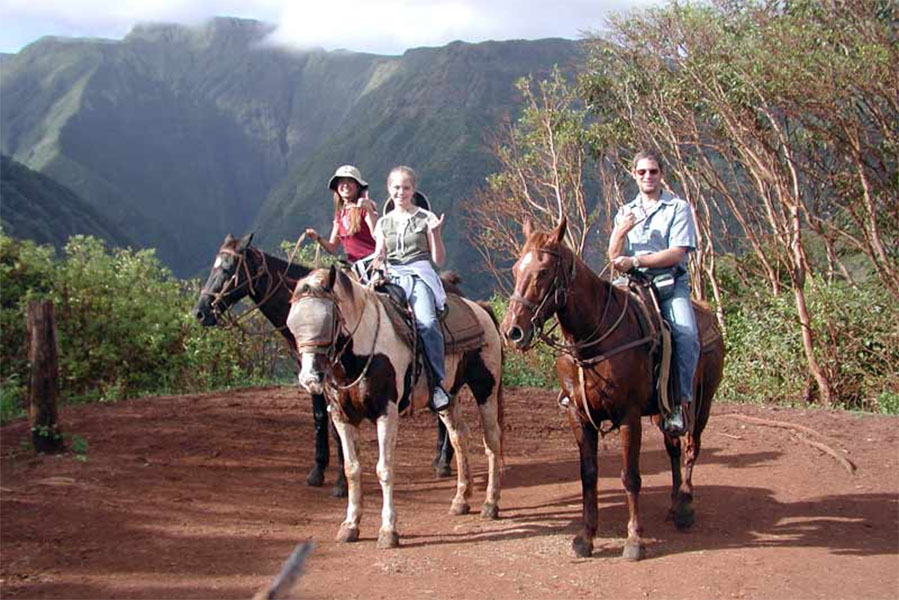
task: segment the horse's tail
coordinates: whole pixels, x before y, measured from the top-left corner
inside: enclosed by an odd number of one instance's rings
[[[497,384],[497,417],[499,426],[501,430],[504,426],[504,408],[503,397],[502,372],[500,372],[500,379]],[[501,339],[502,337],[499,321],[492,306],[488,303],[484,301],[476,301],[476,304],[486,311],[490,317]],[[503,365],[505,360],[505,348],[504,344],[500,343],[501,357],[501,365]],[[500,453],[500,464],[503,464],[503,442],[504,436],[501,436]]]

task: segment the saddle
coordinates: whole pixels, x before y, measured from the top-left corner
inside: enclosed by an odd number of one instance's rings
[[[664,415],[670,413],[672,406],[670,399],[678,393],[677,370],[671,368],[671,359],[673,355],[673,343],[669,325],[661,315],[658,293],[651,280],[639,271],[634,271],[625,277],[614,280],[613,284],[629,293],[631,298],[640,309],[638,313],[640,326],[644,335],[654,340],[650,350],[650,354],[653,366],[653,397],[651,402],[656,404]]]
[[[481,348],[485,343],[485,333],[474,312],[462,298],[456,294],[448,293],[445,308],[439,316],[446,354],[460,353]],[[384,283],[376,289],[377,295],[397,331],[409,348],[419,348],[413,314],[409,306],[402,288],[392,283]]]
[[[659,293],[650,277],[638,271],[633,271],[625,277],[612,281],[616,286],[626,290],[640,308],[640,324],[644,334],[652,337],[655,341],[650,351],[653,364],[653,382],[654,396],[652,401],[656,403],[663,415],[668,414],[673,406],[669,400],[679,394],[679,383],[676,369],[671,369],[671,361],[674,351],[674,342],[670,332],[670,326],[661,315]],[[717,328],[710,320],[699,332],[701,353],[709,351],[715,341],[721,337]],[[701,327],[704,323],[697,317],[697,322]],[[695,310],[698,304],[693,301]]]
[[[408,348],[414,351],[416,357],[413,375],[413,382],[418,381],[424,371],[428,380],[429,395],[434,391],[434,374],[419,342],[413,314],[402,288],[392,283],[383,283],[375,288],[376,296],[383,306],[396,331]],[[485,333],[473,311],[458,294],[448,293],[445,307],[439,317],[444,338],[445,353],[460,353],[481,348],[486,344]],[[399,401],[399,412],[405,414],[411,410],[410,390]]]

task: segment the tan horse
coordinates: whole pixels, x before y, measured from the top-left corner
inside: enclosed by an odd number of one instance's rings
[[[641,325],[641,309],[629,293],[600,278],[562,242],[567,224],[565,217],[551,233],[531,231],[530,223],[524,224],[525,243],[514,269],[515,290],[501,328],[507,341],[524,352],[532,347],[546,321],[555,314],[565,341],[557,362],[557,372],[563,393],[571,399],[568,416],[580,450],[583,513],[583,526],[571,545],[578,556],[590,556],[597,527],[597,457],[598,425],[607,420],[620,430],[623,466],[621,475],[629,508],[628,537],[622,554],[625,559],[640,560],[644,551],[638,501],[641,484],[639,465],[643,415],[652,415],[657,425],[659,410],[653,392],[653,350],[658,347]],[[684,438],[684,478],[681,473],[682,442],[678,437],[664,436],[672,473],[672,503],[669,514],[680,529],[693,524],[693,499],[692,469],[700,453],[702,432],[708,420],[712,399],[722,377],[724,346],[713,317],[705,307],[694,303],[702,341],[702,352],[694,381],[695,391],[691,417],[692,429]]]
[[[414,378],[416,355],[404,340],[404,335],[391,320],[376,293],[334,268],[317,270],[298,282],[287,323],[296,340],[301,359],[300,384],[313,394],[324,392],[329,401],[329,411],[342,441],[348,487],[347,515],[338,532],[337,541],[350,542],[358,539],[362,508],[361,468],[358,453],[359,427],[363,420],[375,421],[378,433],[379,454],[377,473],[382,489],[382,522],[378,540],[378,547],[389,548],[399,544],[393,499],[395,448],[397,437],[399,406],[408,403],[420,409],[427,405],[430,392],[426,377]],[[469,387],[478,406],[488,464],[487,492],[481,513],[485,518],[497,518],[499,513],[502,425],[502,340],[494,317],[478,303],[460,299],[472,310],[484,333],[483,342],[473,349],[455,351],[448,347],[445,361],[447,390],[452,398],[449,408],[438,413],[448,431],[456,456],[458,480],[450,512],[455,515],[468,514],[472,483],[467,448],[468,433],[456,395],[465,384]]]

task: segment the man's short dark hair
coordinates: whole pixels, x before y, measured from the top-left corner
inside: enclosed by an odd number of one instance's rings
[[[648,159],[649,160],[653,160],[658,166],[660,170],[664,170],[663,162],[659,153],[653,150],[647,150],[649,149],[638,152],[634,157],[632,163],[632,170],[636,169],[636,167],[640,160]]]

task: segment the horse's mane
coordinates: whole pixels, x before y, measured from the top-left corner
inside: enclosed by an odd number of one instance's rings
[[[291,279],[298,280],[308,275],[313,269],[299,263],[289,263],[285,260],[281,258],[265,252],[258,248],[253,248],[261,254],[271,270],[276,274],[284,274]]]

